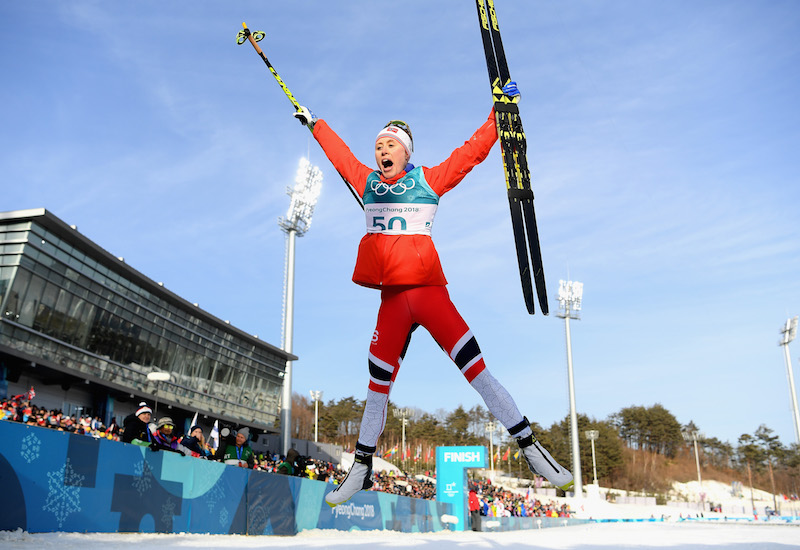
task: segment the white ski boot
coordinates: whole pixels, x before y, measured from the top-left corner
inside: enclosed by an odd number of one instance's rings
[[[332,508],[347,501],[360,490],[365,490],[370,488],[374,485],[370,478],[372,471],[372,455],[362,455],[356,453],[352,467],[343,481],[332,491],[325,496],[326,503]]]
[[[567,470],[558,464],[546,449],[545,449],[532,434],[526,437],[517,439],[519,446],[522,451],[529,468],[533,473],[544,477],[552,484],[565,492],[574,485],[573,475]]]

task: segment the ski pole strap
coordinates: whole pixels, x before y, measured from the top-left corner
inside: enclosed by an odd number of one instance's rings
[[[530,189],[508,188],[508,197],[515,199],[528,199],[533,200],[534,196],[533,191]]]
[[[240,45],[244,43],[252,35],[254,40],[257,42],[261,41],[265,36],[265,31],[256,31],[252,32],[247,28],[245,23],[243,23],[244,29],[237,33],[237,44]]]

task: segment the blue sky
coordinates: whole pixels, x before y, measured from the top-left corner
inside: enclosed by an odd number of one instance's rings
[[[800,4],[792,1],[496,2],[512,76],[519,84],[552,315],[527,315],[522,301],[498,148],[442,201],[433,231],[454,301],[478,338],[490,370],[511,390],[524,414],[546,427],[568,414],[564,321],[556,317],[558,279],[584,282],[583,318],[571,325],[578,411],[601,420],[627,406],[662,404],[683,423],[695,422],[705,434],[730,442],[766,423],[787,444],[795,442],[786,372],[778,335],[784,321],[800,312],[799,154],[800,136]],[[62,2],[52,1],[0,3],[0,97],[3,107],[0,143],[1,211],[45,207],[130,265],[211,313],[276,345],[280,345],[285,242],[276,218],[285,215],[299,158],[306,155],[323,170],[324,186],[309,233],[297,241],[294,391],[324,390],[324,401],[367,392],[366,356],[380,295],[350,282],[357,244],[365,229],[361,212],[308,132],[292,118],[293,108],[250,46],[234,43],[242,22],[268,33],[261,46],[296,97],[334,127],[362,161],[373,165],[373,137],[388,119],[404,118],[414,131],[416,165],[437,165],[484,121],[492,104],[474,5],[466,1],[346,2]],[[391,397],[397,405],[433,412],[478,404],[478,398],[426,332],[417,331]],[[797,382],[800,341],[789,347]]]

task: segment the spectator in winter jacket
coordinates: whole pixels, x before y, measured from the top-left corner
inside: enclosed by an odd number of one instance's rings
[[[230,465],[237,465],[241,467],[253,468],[255,464],[255,454],[251,447],[247,444],[249,437],[249,429],[243,426],[234,436],[228,428],[223,428],[220,433],[221,438],[219,447],[214,455],[214,459],[218,460]]]
[[[208,446],[205,440],[202,428],[198,425],[190,427],[189,435],[185,436],[181,441],[182,445],[190,450],[192,454],[206,459],[212,455],[212,451]]]
[[[176,452],[187,456],[191,455],[191,451],[183,445],[179,443],[179,439],[174,432],[174,423],[171,417],[162,417],[158,422],[155,429],[152,433],[152,441],[149,448],[154,451],[163,450]]]
[[[141,402],[136,412],[126,417],[123,422],[123,426],[122,441],[144,446],[149,446],[153,441],[151,432],[149,425],[152,414],[152,410],[145,402]]]
[[[293,448],[288,451],[286,456],[277,469],[277,473],[284,475],[295,475],[296,462],[300,455],[296,449]]]
[[[468,504],[472,528],[473,531],[481,531],[480,522],[480,513],[481,505],[476,492],[474,489],[470,489],[468,496]]]

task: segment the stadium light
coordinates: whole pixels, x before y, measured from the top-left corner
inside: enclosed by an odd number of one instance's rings
[[[587,430],[585,433],[586,437],[591,441],[592,457],[593,471],[593,475],[594,485],[598,485],[596,466],[595,449],[595,441],[599,436],[599,430]]]
[[[691,431],[683,431],[682,434],[685,440],[688,442],[692,441],[694,443],[694,447],[696,462],[698,480],[700,487],[701,492],[702,490],[702,482],[700,466],[699,459],[699,455],[698,446],[697,442],[700,437],[699,431],[693,430]]]
[[[574,493],[577,498],[582,498],[582,483],[580,459],[579,440],[575,399],[574,381],[572,359],[570,327],[569,320],[574,319],[579,320],[582,300],[583,283],[577,282],[560,280],[558,293],[559,307],[558,317],[565,319],[569,395],[570,415],[570,434],[572,454],[572,462],[574,481]]]
[[[160,382],[165,381],[169,381],[171,377],[170,373],[164,372],[151,372],[147,374],[147,380],[155,382],[156,388],[154,395],[155,396],[154,403],[155,401],[153,416],[157,418],[158,404],[158,392],[160,388]]]
[[[784,326],[781,330],[781,339],[778,344],[783,347],[787,371],[787,375],[792,406],[796,443],[800,446],[800,413],[798,410],[798,404],[793,375],[788,344],[795,339],[798,325],[798,315],[787,320]]]
[[[310,393],[311,397],[315,404],[315,432],[314,440],[316,444],[318,441],[318,411],[319,403],[322,397],[323,392],[319,390],[311,390]]]
[[[490,442],[490,479],[494,482],[494,459],[493,442],[493,438],[494,432],[502,429],[501,425],[493,421],[486,422],[485,429],[489,432]]]
[[[400,408],[402,409],[395,408],[393,411],[393,417],[401,419],[402,439],[401,462],[404,473],[406,469],[405,463],[406,461],[406,445],[405,430],[408,423],[407,416],[413,416],[413,410],[406,408]]]
[[[285,218],[279,218],[278,224],[286,234],[286,249],[283,322],[283,350],[288,353],[292,353],[293,331],[295,238],[304,235],[309,229],[313,212],[321,190],[322,174],[319,168],[312,166],[308,159],[301,157],[294,188],[287,188],[287,193],[291,198],[290,205]],[[286,455],[291,447],[292,373],[292,361],[287,361],[282,390],[281,427],[283,454]]]

